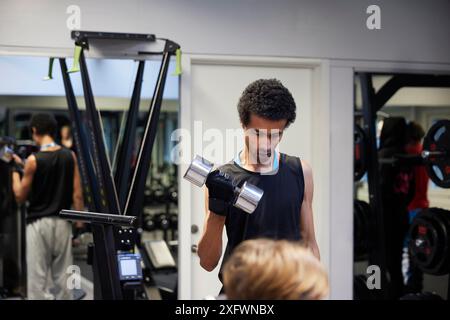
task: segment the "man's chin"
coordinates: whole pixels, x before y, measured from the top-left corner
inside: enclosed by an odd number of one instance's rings
[[[270,151],[266,151],[268,152],[261,152],[258,157],[258,163],[264,165],[268,165],[272,163],[272,152]]]

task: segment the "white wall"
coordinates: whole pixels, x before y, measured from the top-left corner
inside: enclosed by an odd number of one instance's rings
[[[0,80],[0,95],[39,96],[65,96],[65,93],[59,61],[54,61],[51,81],[43,81],[44,76],[48,74],[49,61],[48,57],[2,56],[0,60],[1,75]],[[95,97],[104,97],[131,98],[138,66],[137,62],[130,60],[96,59],[86,59],[93,91]],[[148,99],[152,97],[161,61],[147,61],[144,70],[141,99]],[[179,76],[172,76],[175,69],[175,63],[170,62],[164,93],[164,99],[175,100],[179,98]],[[70,76],[75,96],[83,95],[81,77],[80,73],[72,73]],[[67,59],[68,69],[73,64],[72,59]]]
[[[450,27],[450,2],[446,0],[342,0],[338,1],[322,0],[229,0],[225,1],[197,0],[96,0],[69,0],[51,1],[1,0],[0,5],[0,46],[13,47],[8,50],[26,51],[28,47],[52,48],[56,50],[73,47],[66,24],[67,17],[66,8],[70,5],[78,5],[81,10],[81,30],[152,33],[178,41],[185,52],[193,53],[328,58],[450,63],[450,43],[448,39]],[[366,7],[375,3],[381,7],[381,30],[367,30],[366,25]]]

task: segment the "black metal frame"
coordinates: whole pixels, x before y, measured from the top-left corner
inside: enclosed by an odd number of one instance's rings
[[[102,209],[100,198],[97,192],[92,192],[99,189],[94,167],[90,159],[89,143],[88,142],[86,133],[86,129],[82,120],[68,72],[64,57],[59,59],[60,64],[69,112],[69,114],[71,121],[72,134],[77,155],[79,169],[85,191],[84,194],[84,198],[88,205],[89,211],[102,211]]]
[[[91,148],[93,161],[96,171],[102,204],[107,208],[107,212],[112,213],[121,214],[118,197],[113,177],[104,139],[103,127],[99,110],[96,108],[86,62],[84,52],[82,49],[80,57],[80,70],[82,81],[85,102],[87,115],[87,124],[89,128],[88,133],[90,135],[89,140],[92,143]]]
[[[136,226],[135,216],[137,216],[138,226],[142,224],[142,212],[144,188],[150,164],[151,154],[156,134],[170,58],[181,47],[174,42],[164,39],[165,43],[164,51],[152,54],[162,54],[162,61],[156,85],[148,114],[144,133],[138,153],[138,160],[133,173],[131,166],[131,152],[136,133],[145,60],[140,61],[136,78],[125,128],[124,139],[119,148],[117,169],[114,178],[106,151],[100,114],[96,107],[89,77],[84,51],[89,48],[89,39],[117,40],[156,41],[155,35],[72,31],[72,37],[78,46],[81,46],[80,62],[80,70],[86,107],[87,119],[86,125],[81,119],[64,59],[60,59],[61,69],[63,76],[65,90],[74,132],[74,141],[80,163],[80,172],[83,182],[87,184],[93,201],[89,206],[89,210],[109,215],[110,219],[122,221],[129,218],[133,218],[133,226]],[[108,220],[102,221],[95,220],[99,217],[85,212],[61,211],[61,217],[71,220],[87,219],[91,224],[94,238],[94,257],[93,261],[94,279],[94,298],[99,299],[122,299],[124,295],[118,273],[118,266],[116,258],[117,247],[114,240],[116,236],[114,228]],[[98,269],[101,263],[103,270]],[[133,178],[129,182],[131,174]]]
[[[377,230],[383,230],[383,215],[381,201],[381,195],[379,186],[378,165],[376,138],[376,107],[374,101],[375,94],[372,83],[372,78],[367,74],[361,74],[360,79],[362,95],[363,107],[364,130],[366,135],[366,155],[369,193],[369,202],[371,209],[370,225],[375,227],[369,229],[371,233]],[[373,234],[369,234],[369,238],[375,241],[370,241],[369,252],[369,265],[379,265],[381,272],[381,288],[387,288],[386,265],[386,260],[384,234],[376,232]],[[386,290],[382,290],[382,297],[387,298],[387,294]]]
[[[380,266],[381,274],[382,288],[387,288],[386,265],[386,258],[383,223],[383,215],[378,173],[379,167],[376,139],[376,121],[377,113],[394,94],[400,89],[404,87],[450,87],[450,76],[446,75],[412,74],[394,74],[376,93],[373,87],[372,80],[372,76],[381,74],[363,72],[358,74],[360,79],[362,98],[362,112],[364,120],[364,128],[367,138],[366,150],[368,167],[367,171],[368,177],[369,197],[369,201],[372,211],[371,223],[374,227],[374,234],[369,235],[372,240],[369,255],[369,264]],[[389,293],[387,290],[382,290],[382,297],[387,298]],[[449,278],[449,294],[450,292],[450,276]]]
[[[125,210],[125,204],[129,182],[131,167],[131,159],[134,142],[136,138],[137,125],[138,121],[141,92],[143,77],[145,65],[145,61],[140,61],[139,64],[134,87],[126,122],[123,138],[118,148],[118,157],[116,165],[115,181],[118,186],[119,196],[119,202],[123,213]]]
[[[376,111],[379,111],[392,96],[400,89],[404,87],[450,87],[450,76],[444,75],[411,74],[396,74],[389,80],[379,90],[375,95],[374,99],[376,108]]]
[[[146,124],[138,155],[138,158],[124,208],[124,214],[128,215],[134,212],[139,214],[139,223],[142,224],[142,209],[144,194],[144,187],[150,165],[151,154],[156,135],[162,102],[164,89],[170,60],[170,56],[174,54],[176,49],[177,45],[171,41],[167,41],[165,48],[159,73],[152,99],[150,109],[147,116]]]
[[[153,42],[157,40],[154,34],[143,34],[125,33],[107,32],[85,31],[80,31],[76,30],[71,32],[71,38],[79,45],[89,50],[89,39],[112,40],[123,40],[144,41]]]
[[[136,219],[135,217],[127,217],[120,215],[116,215],[68,210],[62,210],[59,217],[72,221],[80,221],[90,223],[92,228],[94,240],[94,264],[93,262],[94,273],[98,277],[94,283],[98,286],[93,290],[98,290],[100,286],[100,291],[94,292],[95,298],[100,298],[104,300],[119,300],[123,298],[123,294],[120,281],[118,265],[116,259],[116,248],[114,238],[114,230],[113,226],[134,227]],[[101,264],[101,272],[99,268]]]

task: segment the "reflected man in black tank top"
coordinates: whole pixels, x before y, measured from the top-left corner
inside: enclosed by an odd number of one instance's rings
[[[285,239],[293,241],[302,241],[305,246],[309,247],[315,256],[320,259],[319,249],[316,240],[313,221],[312,205],[313,193],[313,176],[311,167],[305,161],[293,156],[278,152],[276,149],[287,127],[294,122],[296,115],[296,105],[290,92],[277,79],[260,79],[250,84],[244,91],[238,103],[238,110],[241,124],[245,132],[245,148],[237,155],[235,159],[219,168],[223,171],[229,173],[237,183],[247,181],[264,190],[264,194],[255,211],[251,214],[246,214],[239,209],[232,207],[226,216],[216,214],[208,209],[208,189],[205,198],[206,214],[203,232],[198,245],[198,253],[200,260],[200,264],[207,272],[215,269],[222,255],[222,233],[225,225],[228,241],[222,265],[228,258],[235,247],[244,240],[258,238]]]
[[[56,119],[50,114],[41,113],[33,115],[30,124],[33,140],[40,146],[40,151],[29,156],[25,162],[23,178],[16,171],[13,176],[13,189],[17,203],[22,203],[28,200],[26,238],[27,280],[27,299],[72,299],[72,293],[67,286],[67,269],[72,263],[72,227],[69,222],[58,217],[59,212],[63,209],[83,210],[84,206],[79,172],[75,154],[70,150],[55,143],[54,138],[57,127]],[[20,157],[15,156],[15,161],[21,163]]]

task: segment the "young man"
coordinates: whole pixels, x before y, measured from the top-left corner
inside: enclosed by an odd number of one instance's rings
[[[26,233],[27,283],[28,299],[71,299],[71,293],[67,286],[67,269],[72,263],[71,241],[72,235],[71,224],[67,221],[58,218],[59,210],[73,208],[81,211],[84,207],[79,173],[76,158],[73,152],[56,144],[54,138],[57,128],[57,122],[51,114],[35,114],[32,118],[30,124],[33,139],[40,147],[40,151],[29,156],[26,160],[22,180],[16,171],[13,176],[13,189],[18,204],[29,200]],[[54,282],[55,288],[49,288],[48,281]],[[20,158],[15,155],[15,162],[21,162]]]
[[[235,183],[240,184],[247,181],[263,190],[264,194],[253,214],[247,214],[234,207],[230,207],[228,214],[224,215],[209,210],[210,196],[206,189],[206,215],[203,233],[198,245],[198,254],[200,258],[200,264],[206,271],[211,271],[218,265],[222,252],[222,230],[226,227],[228,241],[222,267],[235,247],[244,240],[259,238],[282,239],[303,242],[313,253],[316,257],[320,258],[314,230],[312,209],[313,189],[313,174],[309,164],[298,158],[277,152],[276,148],[282,137],[284,131],[296,118],[296,105],[290,92],[276,79],[260,79],[250,84],[243,93],[238,104],[239,117],[245,133],[245,148],[235,159],[219,168],[223,172],[229,174]]]

